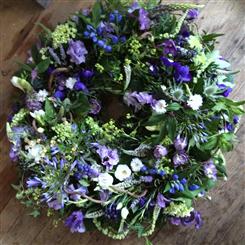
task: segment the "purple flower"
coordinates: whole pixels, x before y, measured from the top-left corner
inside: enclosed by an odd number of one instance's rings
[[[85,194],[86,194],[87,190],[87,188],[82,186],[76,189],[75,188],[73,184],[71,184],[71,186],[70,184],[66,190],[65,189],[66,193],[68,193],[70,195],[70,199],[75,201],[79,200],[82,195]]]
[[[189,186],[189,190],[192,191],[198,190],[200,187],[199,185],[193,184]]]
[[[130,14],[134,12],[136,10],[140,9],[140,7],[137,1],[134,1],[128,10],[128,14],[129,12]]]
[[[64,91],[56,90],[55,94],[54,92],[54,97],[57,99],[64,100],[65,98],[65,92]]]
[[[58,210],[62,208],[63,208],[63,206],[61,202],[57,199],[52,199],[52,200],[47,202],[49,208],[53,208],[54,210]]]
[[[174,155],[173,160],[173,162],[176,167],[184,164],[188,162],[189,158],[188,155],[184,152],[178,152]]]
[[[151,176],[141,176],[140,179],[141,181],[147,183],[151,183],[153,181],[153,177]]]
[[[85,227],[83,222],[84,216],[82,212],[80,211],[74,211],[65,221],[65,226],[69,227],[71,232],[73,233],[76,232],[82,233],[85,232]]]
[[[134,106],[136,111],[140,110],[142,107],[142,105],[149,104],[153,104],[153,100],[154,102],[152,95],[151,95],[146,92],[142,92],[136,93],[138,92],[133,92],[131,93],[125,93],[124,98],[125,103],[129,106],[131,105]]]
[[[74,87],[73,88],[77,91],[81,91],[88,92],[88,90],[84,83],[80,81],[77,81],[74,85]]]
[[[109,219],[118,219],[120,215],[120,210],[118,210],[116,209],[117,205],[113,203],[112,204],[106,207],[105,212],[105,216]]]
[[[101,163],[106,166],[107,169],[110,170],[114,167],[113,166],[118,164],[119,160],[119,158],[118,153],[116,149],[112,149],[108,147],[99,145],[100,144],[95,143],[94,146],[97,147],[97,151],[96,151],[98,155],[99,155],[101,159]]]
[[[86,69],[87,70],[83,70],[80,74],[83,79],[89,80],[93,77],[94,73],[92,70]]]
[[[167,67],[173,67],[175,64],[175,62],[165,57],[162,57],[160,58],[163,64]]]
[[[212,160],[207,161],[204,165],[204,172],[207,177],[212,179],[215,180],[217,179],[217,170]]]
[[[161,145],[157,145],[154,150],[154,154],[153,152],[155,158],[160,159],[168,154],[168,150],[166,149],[167,148]]]
[[[81,41],[76,41],[70,40],[69,45],[69,49],[68,47],[67,54],[71,57],[70,61],[76,63],[74,64],[78,65],[85,62],[85,55],[89,53],[85,47],[84,43]]]
[[[196,229],[198,229],[202,226],[203,222],[201,218],[201,217],[200,213],[196,211],[192,211],[190,214],[190,216],[184,217],[172,217],[170,218],[170,222],[175,225],[179,225],[182,224],[184,226],[188,226],[195,225]]]
[[[192,78],[190,73],[189,68],[188,66],[183,66],[179,63],[177,61],[174,65],[175,70],[174,73],[175,80],[178,82],[189,82],[191,79]]]
[[[224,84],[217,84],[218,87],[222,90],[223,90],[222,94],[224,97],[228,97],[231,92],[232,92],[232,88],[230,87],[228,87]]]
[[[162,43],[162,45],[164,48],[164,54],[172,54],[174,57],[177,53],[177,49],[174,41],[170,39],[171,40],[166,40],[166,41]]]
[[[234,131],[234,127],[233,124],[226,122],[225,128],[230,132],[233,132]]]
[[[119,12],[118,10],[114,10],[111,14],[110,12],[109,19],[109,21],[112,22],[116,22],[117,23],[121,22],[122,18],[122,16]]]
[[[157,76],[159,72],[159,68],[155,65],[153,64],[149,66],[149,70],[150,72],[153,76]]]
[[[150,27],[151,21],[148,16],[148,12],[144,9],[142,7],[139,11],[139,16],[140,30],[148,30]]]
[[[36,177],[32,178],[29,178],[26,183],[27,183],[27,187],[29,188],[41,186],[43,188],[45,188],[45,184],[40,178]]]
[[[42,108],[42,103],[40,101],[30,98],[29,97],[26,101],[26,105],[29,110],[32,111],[41,110]]]
[[[193,20],[197,18],[199,14],[199,13],[198,9],[191,9],[188,11],[187,18],[189,20]]]
[[[101,109],[101,105],[99,103],[96,99],[91,99],[90,102],[90,113],[94,115],[98,114],[99,113]]]
[[[11,144],[10,153],[9,151],[9,156],[11,160],[11,161],[16,162],[19,160],[19,151],[18,147],[17,147],[13,144]]]
[[[170,201],[170,200],[166,198],[160,193],[158,193],[157,198],[157,203],[160,208],[165,208],[166,207],[166,203],[167,205]]]
[[[37,69],[36,68],[32,70],[31,73],[31,77],[32,81],[36,79],[38,75]]]
[[[187,139],[186,137],[182,138],[179,134],[174,141],[174,145],[176,150],[179,151],[181,151],[185,149],[187,145]]]
[[[106,202],[108,199],[110,195],[110,192],[107,190],[101,190],[99,193],[100,199],[101,201]]]
[[[239,122],[239,116],[235,115],[233,118],[233,122],[234,124],[238,124]]]

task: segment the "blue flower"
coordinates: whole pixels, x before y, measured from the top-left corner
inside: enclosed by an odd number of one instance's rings
[[[232,92],[232,88],[230,87],[228,87],[224,84],[217,84],[218,87],[220,87],[218,88],[222,90],[222,94],[224,97],[228,97],[231,92]]]
[[[54,97],[57,99],[64,100],[65,98],[65,92],[64,91],[56,90],[55,94],[54,92]]]
[[[78,65],[85,62],[85,55],[89,53],[85,47],[84,43],[81,41],[76,41],[70,40],[69,45],[69,49],[68,47],[67,53],[70,57],[70,61]]]
[[[86,230],[83,222],[84,216],[82,212],[80,211],[74,211],[65,221],[65,225],[70,228],[70,230],[72,233],[77,232],[82,233],[86,231],[84,230]]]
[[[42,186],[40,187],[45,188],[45,184],[40,178],[36,177],[32,178],[29,178],[26,183],[27,183],[27,187],[29,188],[36,187]]]
[[[174,66],[175,69],[174,74],[175,80],[178,82],[188,82],[192,79],[189,68],[188,66],[182,66],[180,63],[176,62],[175,61]]]
[[[199,189],[201,187],[199,185],[193,184],[194,185],[190,185],[189,188],[190,191],[194,191]]]
[[[77,81],[74,85],[74,89],[77,91],[81,91],[88,92],[88,90],[84,83],[80,81]]]
[[[163,42],[161,46],[165,47],[164,48],[164,54],[172,54],[174,57],[177,53],[177,49],[174,41],[170,39],[171,40],[167,40]]]
[[[111,14],[110,12],[109,19],[109,21],[112,22],[120,23],[122,20],[122,16],[119,12],[118,10],[114,10]]]
[[[187,18],[189,20],[193,20],[197,18],[199,14],[199,13],[198,9],[191,9],[188,11]]]

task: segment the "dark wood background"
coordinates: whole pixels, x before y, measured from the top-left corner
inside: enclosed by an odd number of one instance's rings
[[[36,38],[36,34],[39,30],[35,23],[39,21],[49,26],[53,26],[68,17],[69,14],[83,7],[91,5],[92,1],[80,0],[54,0],[50,7],[44,10],[33,0],[0,0],[0,34],[1,38],[0,51],[0,152],[0,245],[66,245],[121,244],[133,245],[144,244],[144,240],[133,236],[124,241],[114,241],[96,232],[82,234],[71,234],[61,223],[57,228],[53,228],[50,220],[44,216],[38,219],[34,219],[28,215],[28,210],[21,205],[15,198],[15,192],[9,184],[17,182],[15,167],[8,158],[9,145],[5,133],[5,123],[13,102],[20,95],[11,85],[9,81],[10,77],[17,68],[16,60],[24,60],[27,51]],[[155,233],[152,237],[153,243],[158,245],[191,244],[230,244],[241,245],[245,243],[244,183],[244,157],[245,141],[244,136],[245,130],[243,118],[238,134],[238,141],[235,149],[232,153],[226,154],[229,180],[221,183],[210,193],[213,201],[201,200],[196,203],[196,208],[202,212],[204,220],[204,226],[199,231],[171,226],[169,225]],[[203,0],[190,2],[202,3],[206,5],[201,14],[199,24],[202,29],[227,34],[220,38],[219,48],[223,56],[231,60],[235,70],[241,70],[235,81],[237,85],[231,96],[236,99],[244,99],[245,84],[244,80],[245,70],[244,48],[245,42],[245,0]]]

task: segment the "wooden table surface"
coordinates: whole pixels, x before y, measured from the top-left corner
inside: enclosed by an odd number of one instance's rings
[[[1,37],[0,50],[0,160],[0,245],[69,245],[102,244],[106,245],[117,244],[137,245],[144,244],[144,240],[133,236],[124,241],[114,241],[96,232],[81,234],[72,234],[61,224],[57,228],[53,228],[50,220],[44,216],[36,220],[28,215],[28,210],[21,205],[15,198],[15,192],[9,184],[17,182],[15,167],[8,158],[9,145],[5,133],[5,123],[13,102],[19,96],[19,92],[11,86],[9,80],[13,72],[17,69],[16,60],[24,60],[27,51],[36,38],[36,33],[41,30],[34,24],[39,21],[49,26],[53,26],[68,17],[69,14],[83,7],[89,6],[92,1],[80,0],[54,0],[50,7],[44,10],[33,0],[0,0],[0,33]],[[241,126],[238,132],[238,142],[233,152],[226,155],[229,179],[225,182],[221,182],[210,194],[213,201],[203,200],[197,201],[196,208],[201,211],[204,219],[204,226],[199,230],[176,227],[169,225],[155,233],[151,239],[154,245],[195,244],[211,244],[245,244],[245,220],[244,205],[245,201],[244,190],[245,185],[244,172],[245,127],[243,118]],[[234,70],[241,70],[236,76],[237,85],[231,96],[236,99],[244,99],[245,87],[245,68],[244,50],[245,40],[244,36],[245,30],[245,0],[204,0],[202,1],[188,1],[206,4],[201,14],[199,22],[200,28],[220,33],[225,33],[225,36],[221,37],[218,46],[223,56],[232,61]]]

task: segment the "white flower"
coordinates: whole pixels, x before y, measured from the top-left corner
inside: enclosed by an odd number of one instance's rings
[[[74,86],[77,81],[75,78],[70,77],[70,79],[69,77],[66,81],[66,84],[65,84],[67,88],[71,89],[72,90]]]
[[[130,164],[131,167],[134,172],[139,172],[144,165],[143,165],[142,161],[138,158],[133,158]]]
[[[33,112],[30,112],[30,114],[33,118],[37,119],[42,117],[46,114],[45,113],[43,110],[37,110]]]
[[[36,160],[35,161],[35,162],[39,162],[41,159],[41,153],[43,149],[42,145],[38,144],[36,144],[32,146],[28,149],[28,158]]]
[[[39,91],[36,96],[37,100],[41,102],[44,102],[45,100],[48,95],[48,91],[44,89],[45,90],[39,90]]]
[[[118,165],[116,170],[115,172],[115,176],[118,180],[122,181],[127,178],[130,177],[131,173],[131,172],[130,168],[126,165],[121,164],[119,165]]]
[[[167,90],[167,87],[164,85],[162,85],[160,86],[163,92]]]
[[[164,114],[166,111],[167,104],[165,100],[158,100],[154,106],[153,105],[153,110],[158,114]]]
[[[197,94],[193,95],[190,96],[188,101],[187,102],[188,106],[190,106],[193,110],[197,110],[201,107],[203,103],[203,99],[201,95]]]
[[[121,214],[122,219],[126,219],[129,213],[128,209],[125,207],[123,209],[122,207]]]
[[[116,210],[118,210],[122,209],[123,205],[121,202],[117,204]]]
[[[102,189],[109,189],[107,188],[113,184],[113,178],[110,174],[106,173],[101,173],[98,177],[98,182]]]
[[[38,133],[44,133],[45,129],[44,131],[44,128],[40,127],[37,129]]]

